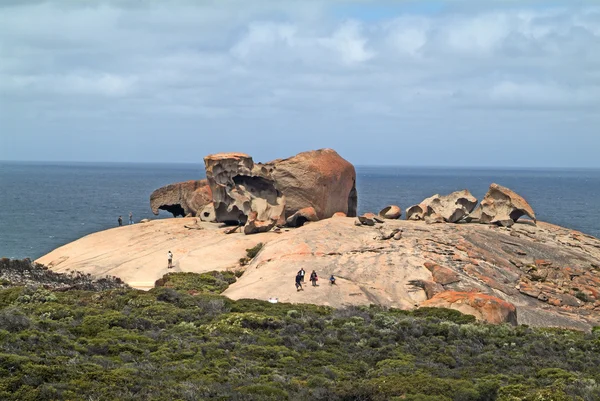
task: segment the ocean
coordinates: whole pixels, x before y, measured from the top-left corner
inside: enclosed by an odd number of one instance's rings
[[[144,218],[169,218],[171,214],[161,211],[160,216],[154,216],[150,210],[149,197],[153,190],[171,183],[204,178],[204,169],[202,164],[144,164],[0,162],[0,257],[35,259],[62,245],[88,234],[116,226],[118,215],[127,224],[129,211],[133,213],[136,222]],[[467,188],[481,201],[492,181],[509,187],[527,199],[536,213],[538,219],[574,229],[600,238],[600,170],[526,169],[428,168],[357,166],[357,181],[359,212],[377,212],[388,204],[398,204],[403,210],[436,193],[444,194]]]

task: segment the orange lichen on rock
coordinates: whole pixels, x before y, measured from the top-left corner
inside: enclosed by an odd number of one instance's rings
[[[466,314],[474,315],[478,320],[495,324],[508,323],[515,325],[517,324],[517,316],[516,307],[510,303],[494,296],[473,292],[464,292],[446,291],[435,295],[430,299],[422,303],[420,307],[440,307],[454,309]]]

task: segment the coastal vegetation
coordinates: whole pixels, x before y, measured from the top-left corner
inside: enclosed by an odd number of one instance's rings
[[[236,279],[232,273],[213,272],[205,274],[173,273],[164,276],[157,287],[147,292],[127,288],[59,291],[29,284],[25,286],[3,279],[0,289],[0,399],[5,400],[277,400],[439,400],[443,401],[582,400],[600,400],[600,330],[586,332],[476,323],[473,317],[452,310],[429,308],[406,311],[376,307],[355,307],[340,309],[312,305],[274,304],[257,300],[233,300],[217,295]]]

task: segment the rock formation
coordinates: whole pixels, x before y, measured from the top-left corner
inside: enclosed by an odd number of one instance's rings
[[[212,197],[217,221],[232,224],[246,223],[251,212],[255,212],[252,224],[256,225],[258,221],[267,222],[276,221],[282,218],[284,212],[285,202],[284,196],[277,188],[271,174],[273,167],[254,163],[250,156],[240,153],[223,153],[214,155],[210,155],[204,158],[207,179],[212,192]]]
[[[156,190],[150,195],[150,203],[152,211],[155,215],[159,215],[159,210],[165,210],[173,214],[174,217],[191,215],[200,217],[204,221],[214,221],[214,213],[212,210],[212,193],[207,181],[208,180],[194,180],[167,185]]]
[[[321,149],[313,151],[304,152],[287,159],[280,159],[264,164],[270,166],[272,176],[276,184],[277,189],[283,193],[286,199],[285,212],[286,218],[307,207],[313,207],[319,220],[331,217],[337,212],[342,212],[351,217],[355,217],[357,213],[356,173],[353,165],[341,157],[338,153],[331,149]]]
[[[397,219],[401,217],[401,209],[399,206],[393,205],[389,205],[383,209],[379,212],[379,216],[385,219]]]
[[[534,211],[525,199],[508,188],[493,183],[479,206],[474,212],[469,215],[467,220],[487,224],[496,224],[506,226],[512,226],[521,216],[526,215],[535,222],[536,218]]]
[[[255,164],[250,156],[239,153],[233,153],[210,155],[205,158],[206,176],[212,192],[214,208],[217,221],[231,224],[246,223],[251,212],[257,212],[253,227],[243,231],[251,234],[260,226],[261,231],[274,220],[283,226],[285,219],[290,226],[297,227],[309,221],[332,217],[336,213],[344,213],[349,216],[356,216],[357,198],[355,184],[356,176],[354,167],[331,149],[322,149],[316,151],[304,152],[287,159],[280,159],[263,164]]]
[[[422,307],[438,307],[454,309],[466,314],[473,315],[479,320],[497,324],[504,323],[517,324],[517,314],[516,307],[512,304],[494,296],[472,292],[462,292],[446,291],[435,295],[430,299],[421,304]]]
[[[407,208],[406,215],[407,220],[426,220],[430,219],[431,222],[440,222],[442,218],[444,222],[455,223],[463,219],[472,212],[477,204],[477,199],[466,189],[461,191],[457,191],[445,196],[437,194],[424,200],[420,204]]]
[[[519,324],[561,327],[587,330],[600,325],[600,240],[572,230],[540,222],[519,221],[510,228],[478,224],[449,224],[429,225],[419,221],[387,220],[382,224],[354,226],[355,218],[338,217],[311,223],[299,229],[243,235],[238,232],[226,236],[220,225],[201,222],[202,230],[187,229],[196,219],[160,219],[92,234],[55,250],[37,261],[59,272],[78,270],[99,277],[115,275],[136,288],[147,288],[166,273],[166,256],[168,249],[174,253],[175,271],[200,273],[212,270],[245,269],[244,275],[223,294],[234,299],[246,298],[267,299],[275,297],[281,302],[311,303],[336,307],[375,304],[406,309],[425,304],[427,299],[448,291],[478,293],[496,297],[516,306]],[[338,280],[335,286],[324,283],[314,289],[296,292],[292,279],[301,267],[308,272],[315,269],[322,279],[334,274]],[[246,266],[239,266],[239,259],[246,256],[246,250],[260,242],[265,244],[260,253]],[[468,312],[497,321],[493,313],[484,314],[473,307],[474,294],[461,301],[471,306]],[[398,229],[398,238],[382,240]]]
[[[298,211],[291,216],[286,219],[286,225],[289,227],[299,227],[303,225],[309,221],[318,221],[319,219],[315,210],[313,207],[307,207]]]

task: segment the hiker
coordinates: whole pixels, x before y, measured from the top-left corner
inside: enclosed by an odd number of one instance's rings
[[[318,277],[316,272],[317,271],[313,270],[310,276],[310,281],[311,281],[313,286],[317,286],[316,282],[318,281]]]
[[[172,262],[173,256],[172,252],[170,251],[168,251],[168,268],[173,268]]]
[[[295,284],[297,291],[303,291],[302,282],[302,277],[300,274],[300,272],[298,272],[295,279]]]
[[[131,211],[129,214],[129,224],[131,224],[129,225],[134,224],[133,217],[133,215]]]
[[[334,285],[336,284],[336,280],[333,274],[332,274],[330,278],[329,277],[330,285]]]
[[[119,216],[118,219],[118,226],[122,226],[123,220],[122,221],[122,216]]]
[[[303,284],[305,281],[305,271],[302,267],[298,273],[301,277],[301,280]]]

